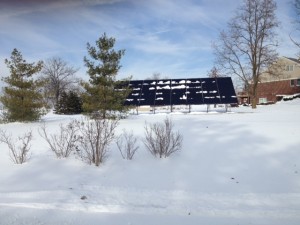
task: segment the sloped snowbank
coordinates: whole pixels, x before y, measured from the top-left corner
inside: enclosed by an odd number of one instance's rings
[[[9,225],[29,224],[34,225],[75,224],[109,224],[113,225],[124,224],[233,224],[300,224],[300,161],[299,152],[300,138],[300,99],[287,102],[281,102],[275,105],[261,106],[255,111],[247,107],[233,108],[230,113],[219,112],[186,114],[182,113],[165,114],[167,113],[132,115],[119,123],[118,134],[124,129],[131,130],[141,139],[143,135],[145,122],[149,123],[161,121],[168,115],[173,119],[175,126],[184,136],[183,150],[167,159],[155,159],[148,153],[140,140],[140,148],[132,161],[123,160],[115,145],[111,146],[110,155],[106,162],[99,168],[87,165],[74,157],[67,159],[57,159],[37,132],[41,123],[19,123],[1,124],[0,128],[11,132],[16,136],[32,129],[34,137],[31,150],[32,154],[29,162],[22,165],[13,165],[8,156],[8,149],[4,144],[0,144],[0,225]],[[60,123],[66,123],[82,116],[63,116],[48,114],[43,119],[50,132],[56,132]]]

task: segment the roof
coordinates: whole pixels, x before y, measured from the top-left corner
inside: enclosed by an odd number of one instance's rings
[[[283,57],[297,63],[300,64],[300,60],[298,59],[287,57]]]

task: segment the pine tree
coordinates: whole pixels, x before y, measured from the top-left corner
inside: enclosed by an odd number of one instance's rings
[[[82,111],[82,103],[81,99],[74,91],[70,91],[68,94],[67,109],[69,110],[67,110],[69,114],[80,114]]]
[[[64,90],[60,95],[58,100],[55,106],[54,110],[56,114],[65,114],[67,110],[67,97],[68,97],[66,92]]]
[[[10,59],[12,60],[5,59],[5,63],[10,71],[10,75],[1,79],[7,84],[3,91],[3,95],[0,99],[4,107],[7,111],[5,115],[5,119],[9,121],[34,121],[39,119],[46,111],[41,109],[45,106],[41,92],[40,94],[40,89],[43,84],[44,83],[32,77],[41,71],[43,64],[42,60],[36,63],[27,63],[23,58],[21,53],[16,48],[12,52]]]
[[[58,101],[55,107],[55,112],[58,114],[78,114],[82,113],[82,102],[80,97],[73,91],[69,91],[68,93],[64,91],[65,92],[62,92]]]
[[[87,48],[91,60],[86,57],[84,59],[85,64],[88,69],[88,73],[90,77],[89,83],[83,83],[83,86],[86,91],[83,95],[83,108],[86,113],[90,113],[99,112],[101,118],[107,118],[110,111],[122,111],[127,109],[123,104],[129,92],[127,88],[117,88],[120,84],[121,81],[116,80],[116,76],[120,68],[121,68],[120,63],[121,58],[124,54],[126,50],[115,51],[113,48],[115,44],[115,38],[108,38],[105,33],[96,42],[96,47],[92,46],[88,43]]]

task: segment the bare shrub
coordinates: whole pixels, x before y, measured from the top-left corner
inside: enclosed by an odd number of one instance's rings
[[[11,134],[7,134],[7,132],[2,130],[0,130],[0,142],[4,143],[8,146],[9,150],[9,155],[12,161],[16,164],[21,164],[28,161],[29,160],[29,156],[28,154],[31,148],[30,143],[32,139],[32,131],[30,131],[26,133],[22,136],[18,136],[18,138],[17,139],[13,139]],[[18,144],[20,145],[15,145]]]
[[[39,132],[41,136],[42,137],[46,140],[50,147],[50,148],[55,154],[57,158],[65,158],[69,157],[71,153],[76,151],[78,147],[78,142],[79,136],[77,135],[78,129],[77,122],[78,121],[74,120],[65,126],[64,127],[61,123],[60,125],[60,129],[58,133],[49,135],[45,124],[43,124],[40,128]]]
[[[115,136],[115,129],[118,124],[118,120],[102,119],[98,118],[93,120],[87,118],[87,121],[83,122],[77,124],[80,132],[80,147],[78,152],[83,160],[90,164],[94,164],[98,166],[103,163],[107,156],[109,148],[110,143],[114,140]]]
[[[136,146],[137,138],[134,136],[132,131],[130,132],[123,130],[123,132],[118,138],[116,143],[119,150],[121,154],[123,159],[132,160],[134,155],[138,149],[139,147],[140,146]]]
[[[176,132],[173,131],[174,127],[173,123],[171,119],[167,117],[163,122],[164,123],[156,123],[148,125],[147,123],[145,126],[145,137],[143,141],[147,149],[153,155],[160,158],[165,157],[165,158],[169,156],[173,153],[180,150],[182,146],[182,140],[183,140],[182,136],[178,131]]]

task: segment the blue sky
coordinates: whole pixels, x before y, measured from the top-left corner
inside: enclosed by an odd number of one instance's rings
[[[4,58],[9,58],[13,48],[17,48],[28,62],[43,60],[55,56],[60,57],[70,64],[80,69],[77,75],[84,79],[88,79],[82,58],[87,55],[86,44],[88,42],[94,45],[95,41],[105,32],[109,36],[116,38],[116,49],[126,49],[125,54],[121,61],[122,68],[119,73],[120,78],[131,76],[135,79],[144,79],[155,73],[160,73],[163,77],[176,78],[199,77],[206,77],[214,62],[214,57],[211,43],[216,40],[220,31],[226,28],[226,24],[233,15],[233,13],[242,0],[85,0],[55,0],[51,1],[43,0],[0,0],[0,76],[8,76],[8,71],[4,62]],[[289,34],[294,30],[291,0],[277,0],[277,16],[281,23],[278,33],[279,46],[278,50],[281,56],[295,57],[297,50],[290,41]]]

